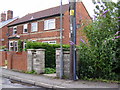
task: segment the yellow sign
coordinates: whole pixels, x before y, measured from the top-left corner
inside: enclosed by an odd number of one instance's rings
[[[70,15],[74,15],[74,10],[70,10]]]

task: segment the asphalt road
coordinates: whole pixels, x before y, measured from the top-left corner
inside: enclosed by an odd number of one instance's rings
[[[33,90],[37,90],[34,88],[41,88],[42,87],[38,87],[26,84],[21,83],[14,81],[8,80],[10,79],[2,78],[0,76],[0,79],[2,79],[2,83],[0,83],[0,87],[3,88],[33,88],[35,89]]]

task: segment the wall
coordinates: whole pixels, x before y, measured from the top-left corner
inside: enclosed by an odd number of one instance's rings
[[[33,22],[29,22],[27,23],[28,25],[28,33],[23,33],[23,24],[18,25],[18,34],[20,35],[20,39],[22,40],[26,39],[40,41],[38,42],[47,41],[52,41],[56,40],[59,45],[60,41],[60,16],[55,16],[57,17],[51,17],[44,19],[39,20],[35,21],[38,22],[38,31],[36,32],[31,32],[31,23]],[[64,13],[63,20],[63,44],[69,44],[70,38],[70,18],[69,11],[67,11]],[[83,24],[79,21],[82,20],[91,20],[91,19],[84,5],[82,4],[84,3],[78,2],[76,5],[76,20],[77,24]],[[55,18],[56,20],[56,28],[52,30],[44,30],[44,20],[52,19]],[[80,42],[80,38],[81,39],[87,40],[84,33],[82,32],[81,32],[83,28],[84,27],[81,27],[77,29],[77,44],[78,46]],[[10,35],[12,35],[12,30],[10,30]]]
[[[5,51],[0,51],[0,66],[5,66],[5,60],[7,60],[7,52]]]
[[[27,71],[27,52],[8,52],[7,55],[8,65],[8,69],[11,69],[23,71]]]

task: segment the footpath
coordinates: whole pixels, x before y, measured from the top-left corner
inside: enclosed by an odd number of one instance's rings
[[[47,75],[39,75],[27,74],[23,73],[10,70],[6,69],[2,69],[2,77],[3,77],[15,80],[26,83],[31,84],[37,86],[39,86],[47,88],[70,88],[68,89],[73,88],[78,88],[78,90],[81,88],[86,88],[85,90],[89,88],[96,88],[95,90],[102,88],[100,89],[104,90],[120,90],[118,89],[119,85],[115,83],[110,83],[100,82],[86,81],[80,80],[76,81],[63,79],[58,79],[54,77],[56,76],[51,77],[53,76]]]

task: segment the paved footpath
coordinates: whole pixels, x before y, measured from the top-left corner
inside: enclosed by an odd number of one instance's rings
[[[43,75],[36,75],[28,74],[17,72],[10,70],[6,69],[2,69],[2,76],[7,78],[23,82],[31,84],[38,86],[40,86],[48,88],[102,88],[102,89],[105,88],[104,90],[119,90],[118,88],[118,84],[112,83],[97,82],[85,81],[80,80],[78,81],[67,80],[52,78],[54,77],[50,77]],[[96,90],[98,89],[94,89]]]

